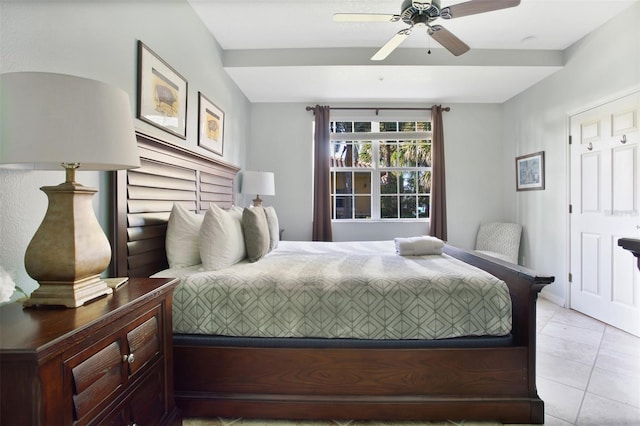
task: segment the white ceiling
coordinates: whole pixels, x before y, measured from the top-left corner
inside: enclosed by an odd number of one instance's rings
[[[456,58],[427,36],[425,29],[414,30],[404,43],[382,62],[371,61],[370,57],[399,30],[408,27],[403,23],[333,23],[333,13],[376,13],[399,14],[402,0],[189,0],[189,2],[222,47],[224,67],[251,102],[330,102],[502,103],[563,67],[565,49],[639,0],[523,0],[517,7],[449,20],[439,19],[435,23],[442,25],[469,45],[472,50]],[[457,0],[441,0],[442,7],[462,2]]]

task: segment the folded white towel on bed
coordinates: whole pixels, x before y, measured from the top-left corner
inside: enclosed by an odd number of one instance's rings
[[[397,238],[394,239],[397,254],[403,256],[437,255],[442,254],[444,243],[443,241],[435,237],[429,236],[417,236],[419,237]]]

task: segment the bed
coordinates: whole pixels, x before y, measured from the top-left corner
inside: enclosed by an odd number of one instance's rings
[[[455,420],[494,421],[505,423],[544,423],[544,405],[536,390],[536,298],[541,289],[554,281],[554,277],[537,275],[534,271],[477,253],[445,245],[445,255],[487,272],[506,284],[511,302],[511,333],[493,338],[471,336],[443,339],[380,340],[376,339],[235,337],[174,332],[174,367],[176,403],[186,417],[210,417],[292,419],[424,420],[434,421]],[[142,165],[140,169],[114,172],[113,177],[113,273],[117,276],[150,276],[168,268],[164,244],[169,214],[175,203],[189,210],[205,213],[211,203],[226,209],[233,207],[236,167],[138,132],[137,136]]]

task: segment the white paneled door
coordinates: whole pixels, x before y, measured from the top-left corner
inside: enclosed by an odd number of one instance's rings
[[[636,266],[636,261],[632,254],[618,246],[618,238],[640,238],[640,214],[639,209],[640,187],[640,146],[638,124],[640,109],[640,91],[573,116],[570,121],[571,143],[570,149],[571,165],[571,247],[570,251],[572,279],[570,297],[570,307],[635,335],[640,335],[640,273]]]

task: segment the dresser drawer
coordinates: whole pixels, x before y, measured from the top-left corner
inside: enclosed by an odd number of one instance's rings
[[[162,370],[162,365],[158,364],[156,368],[153,368],[151,373],[143,379],[139,386],[132,392],[130,400],[131,417],[132,423],[139,426],[148,425],[158,425],[166,412],[165,407],[166,394],[162,391],[165,389],[165,376]]]
[[[154,315],[143,323],[127,333],[127,340],[129,352],[126,359],[129,367],[129,375],[133,375],[159,355],[161,350],[160,343],[160,337],[158,327],[158,317]]]
[[[122,352],[120,340],[116,340],[105,347],[87,359],[71,369],[74,387],[73,394],[73,401],[75,412],[75,419],[81,419],[91,412],[98,404],[111,396],[119,387],[123,386],[123,375],[124,365],[122,361]]]
[[[163,368],[163,363],[156,363],[148,373],[145,372],[139,383],[130,389],[124,399],[114,409],[108,409],[108,414],[95,419],[88,425],[115,426],[125,426],[129,425],[144,426],[146,425],[153,426],[160,424],[165,416],[165,402],[166,396],[163,390],[165,386]]]
[[[73,403],[73,420],[84,425],[86,419],[94,418],[99,413],[107,408],[108,404],[125,391],[128,385],[150,368],[151,364],[162,357],[162,335],[159,324],[163,321],[161,305],[122,325],[114,324],[116,331],[85,350],[70,358],[64,365],[70,371]],[[110,416],[117,424],[119,419],[126,414]]]

